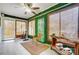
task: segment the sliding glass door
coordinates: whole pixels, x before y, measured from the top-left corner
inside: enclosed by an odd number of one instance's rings
[[[26,27],[27,25],[27,21],[22,20],[22,22],[19,18],[18,20],[13,18],[5,17],[3,17],[2,26],[2,40],[12,40],[18,38],[22,38],[23,36],[23,34],[28,34],[26,33],[27,29]]]
[[[3,21],[4,25],[3,28],[4,32],[3,30],[4,37],[4,40],[10,40],[15,38],[15,21],[14,21],[10,19],[11,20],[5,20]]]

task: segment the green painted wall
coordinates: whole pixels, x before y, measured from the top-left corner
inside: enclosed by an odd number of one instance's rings
[[[36,28],[35,26],[36,30],[36,35],[39,33],[43,34],[42,35],[42,39],[41,37],[40,42],[45,43],[47,38],[47,29],[46,31],[47,27],[47,22],[46,24],[47,20],[47,17],[46,19],[47,15],[45,15],[41,17],[38,17],[34,20],[36,20]]]

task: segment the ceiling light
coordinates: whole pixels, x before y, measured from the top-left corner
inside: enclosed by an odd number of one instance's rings
[[[27,13],[28,12],[24,12],[25,16]]]

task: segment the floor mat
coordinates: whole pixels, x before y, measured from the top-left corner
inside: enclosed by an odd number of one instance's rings
[[[39,55],[39,54],[47,49],[48,49],[49,46],[42,44],[37,44],[31,41],[32,42],[29,42],[21,43],[23,47],[27,50],[33,55]]]

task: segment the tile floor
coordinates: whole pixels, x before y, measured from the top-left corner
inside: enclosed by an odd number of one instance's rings
[[[26,41],[18,40],[12,40],[10,41],[5,41],[1,43],[0,44],[0,55],[32,55],[19,43],[27,42],[31,40]],[[54,51],[52,49],[51,51],[49,47],[48,49],[41,53],[39,54],[42,55],[56,55],[58,54]]]

